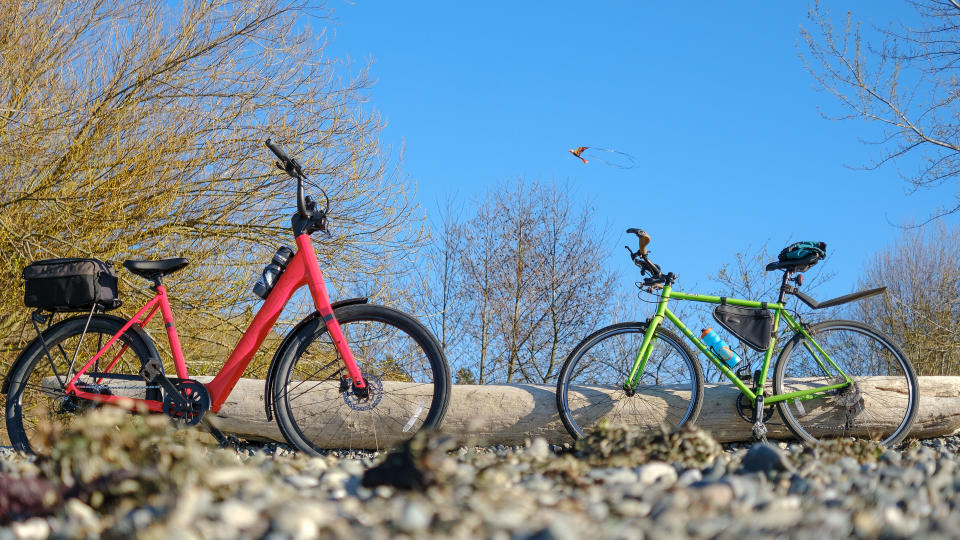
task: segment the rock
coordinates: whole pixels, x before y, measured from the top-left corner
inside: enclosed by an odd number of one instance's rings
[[[737,472],[752,473],[769,473],[794,470],[785,454],[777,447],[767,444],[758,442],[752,446],[744,456],[741,463],[741,469]]]
[[[22,522],[15,522],[11,524],[10,528],[18,540],[44,540],[49,536],[51,531],[47,520],[43,518],[35,517]]]
[[[272,530],[285,533],[295,539],[303,539],[318,538],[320,527],[331,521],[335,517],[325,505],[316,502],[296,501],[283,505],[272,521]]]
[[[405,506],[400,519],[397,524],[400,529],[406,532],[413,533],[417,533],[426,530],[430,525],[432,517],[429,511],[423,505],[416,501],[412,501]]]
[[[790,478],[790,486],[788,490],[788,494],[793,495],[807,495],[812,489],[812,484],[807,480],[795,474]]]
[[[446,454],[458,445],[452,437],[429,432],[420,432],[396,450],[389,453],[379,465],[369,469],[363,474],[362,483],[363,487],[373,487],[381,485],[388,485],[406,490],[424,490],[429,486],[443,481],[453,476],[457,470],[457,462]]]
[[[298,489],[304,490],[317,487],[321,484],[320,480],[314,477],[299,475],[291,475],[284,478],[285,481]]]
[[[548,526],[535,534],[530,536],[528,540],[577,540],[583,537],[577,531],[568,520],[562,516],[558,516],[556,519],[552,520]]]
[[[77,499],[69,499],[65,505],[65,511],[71,520],[76,522],[78,526],[95,534],[101,532],[100,521],[95,511],[87,505]]]
[[[632,470],[627,468],[598,468],[590,470],[587,474],[588,477],[599,480],[608,484],[628,484],[638,481],[638,474]]]
[[[254,525],[261,519],[259,513],[255,508],[248,504],[240,501],[230,500],[219,505],[219,519],[238,531],[246,529]]]
[[[682,486],[688,486],[703,479],[703,475],[700,470],[696,469],[688,469],[682,473],[679,477],[677,481],[677,485]]]
[[[30,516],[45,515],[51,513],[54,507],[60,501],[60,496],[56,487],[52,482],[42,477],[16,477],[4,475],[0,477],[0,516],[16,519],[22,519]]]
[[[637,473],[640,483],[646,485],[650,485],[659,482],[669,485],[671,485],[677,481],[677,472],[673,466],[662,462],[650,462],[638,468]]]
[[[857,535],[864,538],[870,538],[878,536],[882,528],[882,523],[878,517],[866,511],[858,511],[853,514],[852,522],[854,526],[854,530]]]
[[[645,517],[650,513],[652,506],[648,503],[632,499],[627,499],[617,503],[614,507],[614,511],[621,516],[630,517]]]
[[[723,481],[715,482],[701,481],[692,484],[689,489],[708,504],[717,507],[722,507],[728,505],[735,497],[734,488],[729,484]]]
[[[549,443],[542,437],[535,437],[530,443],[525,450],[525,454],[532,459],[536,461],[546,461],[552,454]]]

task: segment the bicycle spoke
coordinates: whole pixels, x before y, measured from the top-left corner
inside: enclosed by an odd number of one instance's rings
[[[807,400],[787,400],[778,407],[788,426],[800,437],[810,441],[823,437],[838,436],[875,437],[888,444],[895,442],[906,435],[915,412],[916,382],[909,361],[877,335],[875,331],[861,324],[847,321],[830,321],[811,327],[810,334],[838,367],[853,380],[853,384],[844,388],[829,391]],[[839,384],[845,380],[841,377],[825,375],[818,359],[823,355],[811,353],[817,349],[800,338],[778,362],[775,378],[779,391],[786,392]],[[896,385],[899,392],[891,392],[890,385]]]

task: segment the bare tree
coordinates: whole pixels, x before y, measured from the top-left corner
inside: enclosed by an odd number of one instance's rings
[[[439,221],[434,225],[432,243],[427,246],[422,271],[426,274],[422,279],[426,306],[420,310],[428,312],[427,323],[431,330],[438,338],[445,353],[449,353],[452,345],[462,340],[465,321],[464,312],[456,308],[463,294],[464,283],[461,258],[464,254],[464,228],[460,221],[460,210],[456,208],[453,201],[449,200],[439,213]]]
[[[501,286],[496,289],[494,311],[498,326],[501,330],[501,350],[506,382],[513,382],[518,370],[522,380],[530,381],[523,357],[525,347],[527,354],[532,354],[530,339],[538,331],[540,311],[535,307],[539,300],[538,290],[534,268],[536,264],[535,245],[544,232],[543,221],[537,218],[540,186],[535,184],[528,188],[520,179],[512,188],[508,186],[494,192],[493,201],[497,209],[503,265],[501,277]]]
[[[607,251],[603,235],[593,223],[593,210],[588,206],[574,205],[563,187],[519,180],[496,187],[477,203],[476,215],[455,227],[446,224],[435,241],[456,244],[452,239],[443,240],[446,232],[453,231],[463,242],[458,253],[460,279],[457,301],[444,304],[443,264],[434,256],[435,286],[429,291],[433,298],[431,316],[440,321],[439,308],[445,304],[446,317],[462,322],[463,338],[447,341],[448,357],[459,380],[482,383],[493,382],[548,382],[554,378],[564,357],[582,337],[597,327],[602,319],[609,316],[616,297],[610,293],[616,279],[605,263]],[[435,248],[443,252],[442,243]]]
[[[323,21],[328,12],[295,0],[198,0],[182,4],[150,0],[130,2],[115,0],[0,0],[0,142],[0,248],[7,255],[0,260],[0,276],[5,283],[18,284],[20,269],[33,259],[66,256],[92,256],[117,261],[132,257],[188,256],[192,265],[171,278],[172,299],[180,317],[186,352],[194,366],[218,366],[248,320],[255,300],[249,291],[251,280],[279,244],[290,244],[288,218],[292,210],[291,185],[273,170],[262,141],[271,136],[307,165],[313,182],[331,193],[334,238],[317,248],[336,285],[349,286],[352,280],[373,280],[390,269],[383,265],[419,243],[419,230],[389,154],[379,143],[381,119],[361,107],[370,80],[364,68],[351,75],[326,54],[324,36],[310,30],[309,22]],[[16,294],[7,294],[0,303],[0,333],[22,326],[25,313]],[[128,310],[146,287],[121,271]]]
[[[566,355],[584,337],[598,327],[604,317],[609,317],[615,296],[610,292],[616,289],[617,274],[607,269],[603,238],[592,224],[593,211],[588,207],[577,209],[564,190],[552,189],[543,193],[545,230],[539,243],[540,261],[537,269],[539,283],[546,296],[546,314],[543,351],[539,362],[535,362],[532,367],[539,381],[547,382],[553,379]]]
[[[465,242],[460,257],[464,273],[464,288],[458,308],[464,310],[467,315],[466,332],[470,339],[458,352],[454,353],[455,365],[471,364],[476,361],[476,382],[480,384],[492,382],[495,370],[494,361],[491,355],[491,343],[494,335],[493,310],[495,290],[498,286],[501,253],[497,241],[497,225],[494,221],[495,212],[493,208],[482,205],[477,208],[477,215],[465,224]]]
[[[916,229],[907,230],[901,239],[869,260],[864,269],[861,287],[887,286],[887,291],[884,295],[853,305],[853,313],[866,322],[891,335],[903,349],[921,375],[960,375],[960,270],[957,263],[960,258],[960,228],[940,224],[928,232]]]
[[[818,2],[809,10],[813,28],[801,30],[806,47],[805,66],[821,86],[838,100],[845,112],[833,118],[866,120],[876,126],[876,135],[867,142],[880,146],[880,155],[864,167],[871,170],[898,160],[908,167],[917,167],[911,172],[902,173],[914,188],[930,188],[956,182],[960,167],[960,83],[957,77],[957,67],[960,60],[960,3],[955,0],[918,0],[909,2],[917,12],[917,24],[893,23],[884,28],[864,27],[849,11],[839,29]],[[960,210],[960,197],[934,211],[936,217]]]

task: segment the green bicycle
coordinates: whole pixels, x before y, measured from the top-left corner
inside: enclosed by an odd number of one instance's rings
[[[765,302],[674,292],[675,274],[662,272],[648,257],[649,236],[640,229],[627,229],[639,239],[638,251],[627,250],[645,277],[641,285],[649,292],[660,291],[655,314],[645,322],[623,322],[603,328],[586,337],[569,355],[560,371],[556,398],[561,419],[571,436],[579,439],[600,420],[644,430],[671,429],[697,422],[704,396],[704,383],[700,362],[679,336],[661,326],[666,318],[741,392],[738,408],[744,418],[753,423],[753,436],[766,439],[766,422],[772,413],[768,407],[774,404],[787,427],[796,437],[809,442],[835,437],[864,437],[894,446],[910,432],[918,407],[918,382],[911,362],[890,338],[861,322],[834,319],[807,325],[786,310],[785,295],[793,295],[814,310],[835,306],[883,293],[885,287],[850,294],[820,303],[799,290],[803,273],[823,258],[820,253],[770,263],[765,269],[784,271],[777,302]],[[671,299],[717,304],[714,315],[718,322],[750,347],[765,354],[759,369],[750,374],[748,361],[735,373],[667,307]],[[781,321],[794,333],[781,349],[774,368],[772,394],[765,387]]]

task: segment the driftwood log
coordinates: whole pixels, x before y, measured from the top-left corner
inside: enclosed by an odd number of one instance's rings
[[[454,385],[442,431],[461,436],[466,443],[480,445],[497,444],[516,445],[537,436],[543,437],[552,443],[563,443],[571,440],[557,416],[554,385],[511,384],[507,385]],[[282,441],[282,437],[275,422],[267,422],[264,411],[264,381],[242,378],[219,413],[212,420],[222,430],[245,438]],[[960,377],[921,377],[919,411],[911,434],[919,439],[953,434],[960,431]],[[737,390],[730,384],[709,384],[706,389],[702,410],[697,425],[710,432],[721,442],[748,441],[751,437],[751,425],[739,416],[736,409]],[[332,428],[327,423],[324,432],[338,434],[327,442],[331,447],[380,448],[394,443],[358,429],[350,430]],[[793,438],[779,416],[775,414],[767,424],[770,438]],[[883,389],[895,395],[901,393],[896,387]],[[883,387],[882,380],[875,384]]]

